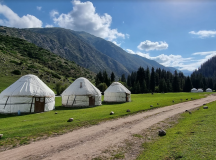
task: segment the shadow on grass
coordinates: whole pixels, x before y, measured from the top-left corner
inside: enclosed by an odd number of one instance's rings
[[[97,107],[101,107],[103,105],[114,105],[119,104],[123,104],[126,102],[110,102],[112,103],[104,102],[103,100],[102,105],[94,106],[87,106],[79,107],[75,106],[71,107],[57,106],[56,105],[55,110],[75,110],[84,109]]]
[[[0,119],[3,118],[8,118],[12,117],[23,116],[33,114],[37,114],[35,113],[22,113],[19,115],[16,113],[10,113],[8,114],[0,114]],[[43,113],[43,112],[42,111],[42,113]]]
[[[68,107],[60,106],[56,106],[55,108],[56,112],[58,110],[75,110],[84,109],[97,107],[99,106],[89,106],[79,107],[73,106],[75,107]]]

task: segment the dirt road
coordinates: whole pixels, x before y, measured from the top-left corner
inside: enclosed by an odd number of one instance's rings
[[[48,139],[35,142],[28,145],[23,146],[2,152],[0,152],[0,160],[25,160],[29,159],[34,160],[44,159],[49,160],[60,159],[64,160],[71,159],[69,160],[76,159],[83,160],[87,159],[91,159],[97,155],[100,155],[101,151],[105,150],[109,146],[117,144],[123,141],[132,135],[137,133],[142,130],[146,129],[151,126],[170,117],[175,115],[197,107],[201,106],[205,103],[208,103],[216,100],[216,96],[211,95],[205,98],[196,100],[173,105],[144,112],[118,119],[101,123],[98,125],[92,126],[87,128],[83,128],[57,137],[48,138]]]

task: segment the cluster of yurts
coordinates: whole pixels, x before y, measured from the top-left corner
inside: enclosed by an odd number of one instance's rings
[[[192,88],[194,89],[191,89],[191,92],[195,93],[199,92],[203,92],[203,89],[199,88],[201,89]],[[207,87],[206,92],[212,92],[212,89],[208,88]]]
[[[53,110],[55,107],[55,93],[44,83],[37,76],[33,75],[27,75],[23,76],[10,86],[0,93],[0,113],[11,113],[24,112],[31,113],[35,112],[35,113]],[[77,79],[61,94],[62,98],[62,106],[69,107],[79,107],[94,106],[101,105],[101,94],[100,90],[95,87],[90,81],[82,77]],[[131,92],[119,82],[113,82],[107,89],[104,93],[104,102],[127,102],[131,101],[130,96]]]

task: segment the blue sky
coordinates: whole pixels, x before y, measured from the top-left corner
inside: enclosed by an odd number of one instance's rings
[[[99,0],[85,1],[75,0],[71,1],[65,0],[50,0],[40,1],[23,0],[19,1],[11,0],[0,0],[0,25],[11,27],[23,28],[46,27],[60,27],[80,31],[85,31],[94,35],[105,39],[111,41],[122,48],[130,54],[136,54],[150,59],[155,60],[165,66],[174,67],[183,70],[193,70],[197,68],[204,62],[216,54],[216,2],[212,0],[191,0],[190,2],[186,0],[132,0],[120,0],[116,1],[112,0]]]

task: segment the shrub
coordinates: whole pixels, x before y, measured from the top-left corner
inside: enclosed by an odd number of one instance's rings
[[[29,65],[28,68],[32,68],[37,69],[37,67],[33,65]]]
[[[17,61],[11,60],[10,63],[13,63],[17,65],[19,64]]]
[[[15,71],[10,72],[16,75],[21,75],[21,71],[17,70],[13,70]]]
[[[55,87],[57,94],[58,95],[59,95],[69,86],[67,84],[63,84],[62,82],[58,82]]]
[[[107,87],[106,83],[101,83],[96,87],[102,92],[104,92],[107,88]]]
[[[52,73],[51,73],[53,77],[60,79],[62,78],[57,74],[53,73]]]

